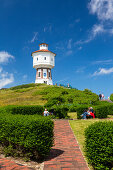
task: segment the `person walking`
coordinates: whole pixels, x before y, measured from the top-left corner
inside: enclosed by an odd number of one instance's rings
[[[101,101],[102,95],[102,94],[99,94],[99,98]]]

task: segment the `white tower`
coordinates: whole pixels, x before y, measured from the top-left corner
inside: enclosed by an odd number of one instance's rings
[[[39,50],[32,53],[33,61],[33,69],[34,67],[37,71],[36,74],[36,78],[35,83],[44,83],[48,85],[53,85],[51,71],[52,67],[53,69],[55,65],[55,58],[56,54],[48,50],[48,44],[44,43],[40,44],[39,45]]]

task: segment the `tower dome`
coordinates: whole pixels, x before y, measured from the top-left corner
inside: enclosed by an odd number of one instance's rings
[[[44,43],[40,43],[42,44],[39,44],[39,50],[38,50],[34,52],[32,52],[33,62],[33,68],[35,68],[37,72],[36,73],[36,78],[35,83],[44,83],[49,85],[53,85],[51,71],[52,67],[53,69],[55,65],[55,58],[56,54],[48,50],[48,44]]]

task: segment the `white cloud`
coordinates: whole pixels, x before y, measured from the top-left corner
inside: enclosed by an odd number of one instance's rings
[[[23,75],[23,80],[26,80],[28,76],[27,75]]]
[[[106,64],[107,65],[112,63],[113,61],[113,60],[109,59],[111,60],[103,60],[93,61],[92,64]]]
[[[77,69],[76,72],[77,73],[83,73],[85,69],[85,67],[81,67]]]
[[[73,51],[71,50],[67,50],[67,53],[66,51],[65,56],[69,56],[72,55]]]
[[[39,32],[34,32],[33,38],[31,39],[30,43],[31,43],[35,42],[38,38],[37,39],[38,33]]]
[[[100,24],[98,25],[94,25],[92,29],[92,37],[95,38],[98,34],[106,32],[105,31],[103,27],[104,26]]]
[[[103,26],[102,24],[97,25],[96,23],[92,28],[90,32],[89,31],[89,35],[87,39],[85,40],[80,40],[76,42],[75,41],[75,45],[86,44],[92,41],[93,39],[94,41],[94,38],[98,35],[106,32],[106,31]]]
[[[82,46],[81,45],[78,49],[78,50],[82,50]]]
[[[69,39],[67,46],[68,49],[71,49],[72,47],[72,39]]]
[[[13,56],[7,52],[5,51],[0,51],[0,63],[7,63],[8,62],[10,58],[14,59],[14,56]]]
[[[14,83],[14,78],[13,74],[11,74],[7,72],[3,72],[3,70],[4,69],[0,68],[0,74],[1,72],[0,77],[0,88],[2,88],[7,85],[12,83],[13,81]]]
[[[48,23],[44,28],[44,32],[51,32],[52,30],[52,24]]]
[[[99,70],[93,73],[95,74],[91,75],[94,76],[105,75],[113,73],[113,67],[108,69],[103,68],[99,68]]]
[[[96,14],[99,20],[106,21],[104,20],[109,20],[113,21],[113,0],[91,0],[89,4],[88,3],[88,7],[90,11],[92,14]]]

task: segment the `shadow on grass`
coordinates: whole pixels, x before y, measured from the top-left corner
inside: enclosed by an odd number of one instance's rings
[[[47,161],[48,161],[54,158],[59,156],[60,155],[64,153],[64,151],[59,149],[51,149],[49,156],[44,160]]]

